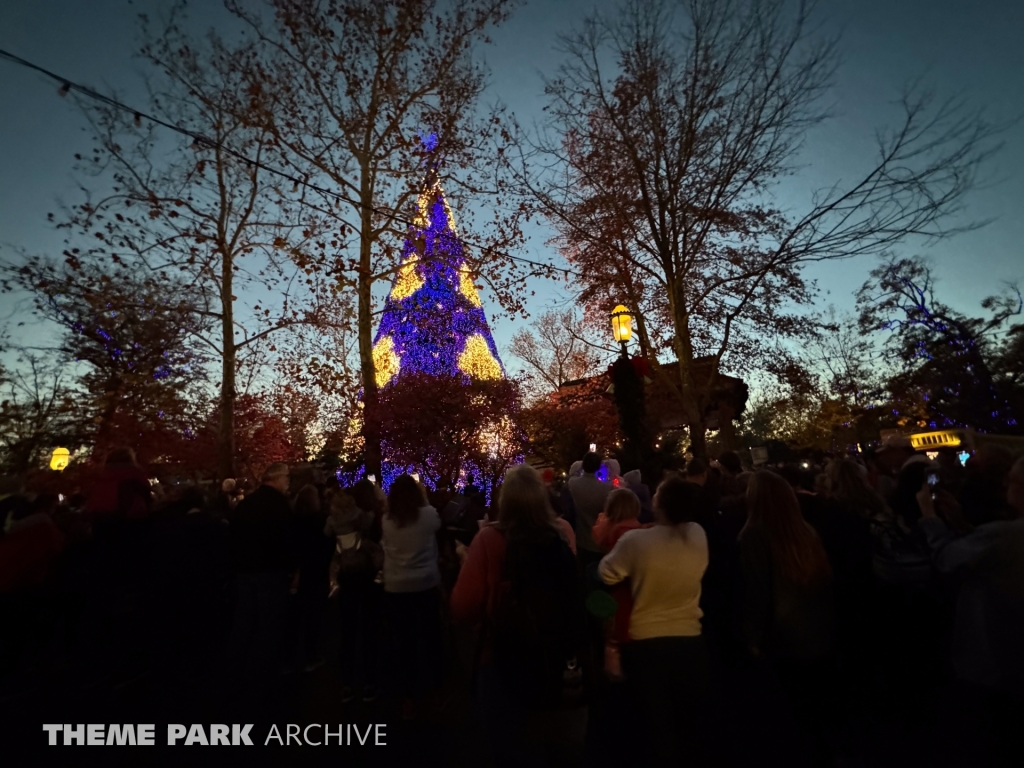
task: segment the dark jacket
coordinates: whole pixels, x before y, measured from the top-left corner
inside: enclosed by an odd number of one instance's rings
[[[296,566],[290,505],[286,495],[267,485],[261,485],[258,489],[241,501],[230,517],[230,536],[232,559],[235,570],[243,573],[291,572]]]

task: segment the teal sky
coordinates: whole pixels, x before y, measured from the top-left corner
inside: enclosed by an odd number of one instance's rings
[[[1024,114],[1024,2],[993,0],[822,0],[821,8],[829,29],[842,29],[844,60],[833,95],[838,115],[808,137],[799,174],[781,189],[777,204],[797,211],[815,189],[854,176],[873,159],[873,130],[894,120],[893,101],[906,81],[921,76],[942,95],[961,93],[1002,120]],[[22,247],[34,252],[60,251],[61,238],[45,221],[61,200],[77,200],[71,169],[74,154],[89,144],[82,119],[70,102],[59,98],[51,81],[0,60],[0,248]],[[8,0],[0,5],[0,47],[93,87],[117,89],[128,102],[141,103],[139,64],[134,58],[137,14],[167,6],[163,0]],[[971,196],[969,217],[995,220],[984,229],[927,248],[908,242],[903,251],[928,256],[935,265],[941,297],[963,311],[975,311],[981,298],[999,290],[1003,282],[1024,279],[1024,126],[1021,122],[1005,135],[1006,146],[992,170],[993,183]],[[491,97],[503,101],[525,124],[543,118],[542,73],[554,73],[561,57],[554,49],[558,33],[571,29],[590,9],[610,4],[569,0],[529,1],[495,37],[485,56],[492,70]],[[873,262],[858,260],[817,265],[809,273],[822,288],[822,308],[831,303],[843,310],[852,309],[852,291],[862,283]],[[216,24],[226,19],[218,1],[194,2],[191,13],[199,25]],[[557,259],[545,242],[550,232],[535,225],[524,255],[545,260]],[[565,299],[558,284],[537,283],[536,311]],[[503,349],[515,328],[512,321],[497,319],[492,323],[496,341]]]

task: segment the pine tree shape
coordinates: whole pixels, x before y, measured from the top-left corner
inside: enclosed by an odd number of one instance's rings
[[[373,355],[378,387],[382,389],[401,375],[418,374],[462,376],[478,379],[499,379],[505,375],[481,302],[465,257],[465,247],[457,233],[455,221],[436,172],[431,170],[418,200],[416,215],[404,245],[401,262],[385,304],[383,314],[374,342]]]

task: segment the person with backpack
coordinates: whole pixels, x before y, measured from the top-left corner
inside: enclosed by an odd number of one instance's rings
[[[465,552],[465,560],[451,597],[452,620],[481,625],[474,688],[477,707],[497,766],[516,766],[543,762],[543,737],[533,737],[539,723],[553,720],[547,713],[577,704],[582,690],[581,657],[586,646],[586,619],[575,566],[575,540],[571,526],[555,515],[540,475],[525,463],[508,469],[500,490],[497,521],[484,526]]]
[[[626,531],[597,567],[601,579],[611,587],[628,579],[634,603],[629,622],[629,642],[621,648],[623,671],[643,709],[644,721],[650,725],[652,757],[637,764],[672,765],[702,765],[706,758],[701,721],[710,699],[709,659],[701,628],[701,581],[709,563],[706,533],[694,520],[706,504],[704,489],[694,483],[673,475],[661,483],[653,499],[656,524],[650,528]],[[637,745],[643,748],[648,745],[642,741]]]
[[[335,540],[335,553],[329,571],[337,601],[341,621],[340,650],[339,654],[342,680],[342,703],[348,703],[360,695],[365,703],[377,698],[379,620],[382,591],[376,577],[383,565],[383,549],[366,534],[373,523],[373,513],[360,509],[348,491],[338,490],[330,497],[330,513],[323,532]]]

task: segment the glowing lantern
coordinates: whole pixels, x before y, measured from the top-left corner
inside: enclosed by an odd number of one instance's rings
[[[68,449],[59,447],[53,450],[50,462],[50,469],[57,471],[62,471],[67,468],[70,458],[70,453]]]
[[[632,331],[632,317],[627,308],[622,305],[618,305],[614,309],[611,315],[611,319],[613,334],[616,341],[624,345],[631,339]]]

